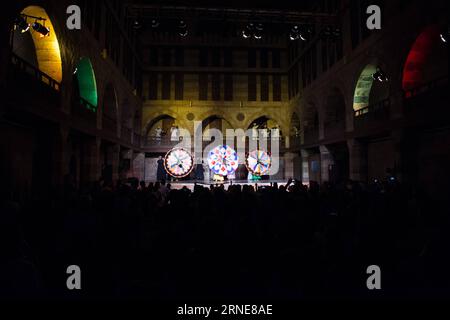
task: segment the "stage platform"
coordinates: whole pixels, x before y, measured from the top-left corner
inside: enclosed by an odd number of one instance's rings
[[[287,182],[287,180],[261,180],[257,181],[247,180],[236,180],[219,182],[202,180],[186,180],[182,181],[170,181],[171,189],[183,189],[181,188],[186,187],[193,190],[195,184],[200,185],[204,187],[208,187],[208,188],[212,185],[223,185],[226,190],[230,185],[237,184],[241,185],[264,186],[269,186],[274,183],[276,183],[279,185],[285,185]],[[308,183],[302,183],[306,185]]]

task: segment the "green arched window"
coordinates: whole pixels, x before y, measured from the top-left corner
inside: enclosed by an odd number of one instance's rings
[[[79,93],[82,102],[90,111],[96,112],[98,104],[98,97],[95,76],[93,68],[91,63],[88,58],[82,58],[79,62],[77,66],[76,72],[76,76],[78,81]]]

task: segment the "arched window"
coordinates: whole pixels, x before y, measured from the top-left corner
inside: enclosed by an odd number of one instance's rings
[[[85,57],[81,58],[76,67],[76,73],[75,73],[77,81],[80,99],[82,104],[88,109],[94,112],[97,112],[98,100],[97,89],[95,76],[93,68],[91,63],[89,59]]]
[[[62,66],[60,50],[58,39],[51,20],[44,8],[37,6],[29,6],[21,11],[17,21],[22,20],[25,26],[28,25],[28,29],[16,24],[13,36],[13,54],[24,61],[29,65],[41,71],[45,76],[41,76],[41,80],[59,90],[59,85],[62,80]],[[48,31],[45,36],[37,31],[31,25],[36,22]]]
[[[419,35],[412,46],[405,61],[402,78],[402,88],[406,91],[419,87],[426,83],[448,74],[448,52],[443,44],[440,40],[440,27],[437,25],[431,25],[424,29]]]

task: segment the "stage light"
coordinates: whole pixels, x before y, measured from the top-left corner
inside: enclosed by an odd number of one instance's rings
[[[16,17],[15,22],[14,21],[15,28],[19,28],[21,32],[22,33],[23,33],[29,30],[30,26],[30,25],[26,20],[26,18],[19,16],[20,17]]]
[[[135,19],[133,22],[133,27],[136,31],[137,30],[142,28],[142,25],[139,19]]]
[[[387,82],[389,80],[386,74],[379,68],[377,68],[376,72],[372,74],[372,78],[377,81],[383,82]]]
[[[291,29],[289,36],[290,40],[294,41],[299,39],[300,35],[299,36],[299,31],[300,31],[298,26],[296,25],[294,25]]]
[[[332,33],[333,36],[337,38],[341,36],[341,32],[340,28],[335,28]]]
[[[310,38],[311,31],[310,27],[306,26],[302,26],[294,25],[291,29],[289,35],[289,39],[293,41],[300,39],[300,40],[304,41],[308,41]]]
[[[187,28],[186,22],[184,20],[180,20],[179,23],[178,28],[183,29]]]
[[[182,37],[186,37],[188,35],[188,31],[186,22],[184,20],[180,20],[178,26],[178,34]]]
[[[299,34],[299,38],[303,41],[307,41],[308,40],[308,36],[306,32],[300,32]]]
[[[158,28],[160,24],[160,22],[156,19],[152,19],[151,22],[151,27],[154,28]]]
[[[253,23],[248,23],[242,32],[242,34],[243,38],[247,39],[251,37],[254,33],[254,30],[255,28]]]
[[[263,25],[264,24],[258,23],[255,28],[257,31],[263,31],[264,28]]]
[[[247,39],[251,37],[251,35],[247,30],[243,30],[242,33],[243,38]]]
[[[332,28],[329,26],[327,26],[323,31],[323,35],[327,37],[330,37],[332,34]]]
[[[50,29],[41,24],[36,21],[32,24],[32,28],[37,32],[40,33],[40,37],[50,36]]]

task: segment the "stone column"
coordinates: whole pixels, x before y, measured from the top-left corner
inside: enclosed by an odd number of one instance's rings
[[[300,150],[301,158],[301,165],[302,169],[301,180],[303,183],[308,183],[309,181],[309,154],[307,150],[303,149]],[[303,169],[306,168],[306,170]]]
[[[84,144],[84,155],[83,164],[85,169],[81,172],[85,172],[86,176],[82,178],[84,181],[89,183],[97,181],[100,178],[101,174],[100,153],[100,149],[101,139],[97,137],[93,138],[89,138]]]
[[[403,105],[404,101],[403,96],[403,92],[402,88],[398,88],[395,92],[395,93],[391,95],[390,102],[390,118],[394,120],[397,119],[401,119],[403,116]]]
[[[55,137],[55,144],[52,157],[54,165],[52,181],[53,186],[60,187],[64,185],[64,178],[67,173],[69,157],[68,154],[68,141],[69,129],[66,127],[60,127],[59,132]]]
[[[321,160],[321,182],[330,181],[329,170],[330,166],[334,164],[334,160],[332,155],[329,150],[325,145],[320,145],[319,148]]]
[[[286,152],[284,155],[285,164],[284,169],[284,176],[286,179],[293,178],[295,177],[294,162],[295,154],[290,152]]]
[[[367,180],[368,170],[367,147],[366,143],[361,142],[355,139],[348,139],[347,142],[349,154],[349,176],[351,180],[366,182]]]
[[[132,165],[131,163],[132,169],[132,175],[140,180],[140,181],[145,179],[144,173],[145,174],[144,168],[145,154],[146,153],[140,152],[133,152],[132,159]]]
[[[122,151],[121,149],[120,155],[119,162],[124,160],[128,160],[130,165],[128,169],[121,172],[119,172],[120,176],[120,179],[128,178],[133,176],[132,159],[133,155],[133,151],[130,149],[123,149]]]
[[[119,177],[119,171],[120,151],[120,145],[118,144],[113,144],[115,145],[108,146],[107,149],[107,165],[111,165],[112,171],[112,179],[113,183],[117,181]]]

